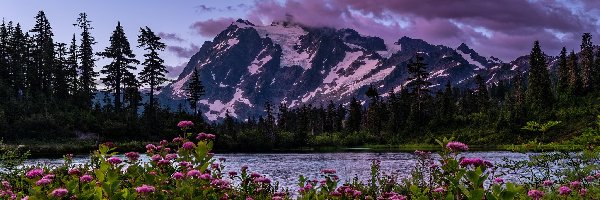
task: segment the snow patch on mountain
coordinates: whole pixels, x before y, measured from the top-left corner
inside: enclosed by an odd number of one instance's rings
[[[469,64],[474,65],[476,66],[475,70],[485,70],[486,68],[480,63],[474,60],[473,59],[471,55],[465,53],[460,50],[455,51],[460,54]]]
[[[172,94],[174,97],[178,97],[180,98],[185,96],[185,91],[186,93],[185,86],[186,84],[192,75],[192,73],[190,73],[183,78],[173,83],[172,85],[173,91],[172,89]]]

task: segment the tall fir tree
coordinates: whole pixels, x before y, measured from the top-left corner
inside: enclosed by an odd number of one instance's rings
[[[477,74],[475,77],[475,81],[477,86],[477,90],[475,92],[477,107],[477,111],[480,112],[484,112],[488,109],[489,103],[489,96],[487,87],[485,81],[481,75]]]
[[[28,63],[29,58],[28,49],[27,39],[21,28],[20,24],[17,24],[13,31],[9,40],[9,52],[11,60],[10,66],[11,75],[10,79],[11,79],[10,83],[14,93],[19,97],[23,97],[26,88],[25,85],[26,78],[25,77],[25,72],[28,66],[29,62]]]
[[[590,33],[584,33],[582,37],[581,52],[580,51],[581,57],[580,75],[581,85],[581,91],[584,95],[591,90],[595,84],[592,76],[593,60],[593,48],[592,37]]]
[[[346,122],[346,129],[350,132],[357,132],[361,130],[362,119],[363,113],[362,104],[354,97],[353,97],[349,105],[348,112],[348,118]]]
[[[558,63],[558,71],[557,78],[558,76],[557,85],[557,89],[559,93],[563,94],[567,92],[569,87],[569,81],[568,83],[569,77],[568,69],[567,56],[567,51],[565,47],[563,47],[560,53]]]
[[[97,90],[95,80],[99,73],[94,70],[96,58],[94,57],[93,46],[96,42],[94,37],[91,34],[92,27],[86,13],[80,13],[75,25],[79,27],[82,31],[80,35],[81,37],[81,43],[79,47],[77,58],[79,59],[80,65],[78,66],[79,76],[79,84],[78,88],[79,90],[78,95],[81,99],[77,102],[80,102],[82,107],[87,108],[91,108],[94,97]]]
[[[55,69],[55,52],[52,29],[48,20],[44,12],[43,11],[39,11],[35,18],[36,18],[36,22],[33,28],[30,32],[34,33],[32,37],[35,43],[34,54],[33,55],[34,66],[31,66],[38,70],[38,77],[31,87],[34,92],[42,92],[49,97],[53,91],[53,80]]]
[[[430,96],[429,92],[429,87],[432,83],[426,80],[429,76],[429,74],[426,70],[427,65],[424,61],[424,59],[418,52],[415,56],[414,60],[411,59],[407,65],[409,74],[408,82],[406,85],[411,95],[412,99],[411,109],[409,117],[410,117],[411,124],[416,125],[420,124],[425,123],[425,106]]]
[[[114,95],[114,107],[116,112],[120,112],[122,105],[124,81],[130,77],[131,71],[137,68],[133,65],[139,63],[139,61],[135,59],[135,55],[131,49],[130,44],[119,21],[110,38],[110,46],[106,47],[104,51],[97,54],[99,55],[112,60],[110,64],[104,66],[100,73],[107,75],[101,79],[106,87],[113,91]]]
[[[535,41],[530,56],[530,68],[528,78],[528,85],[526,93],[526,102],[528,106],[534,113],[538,113],[549,108],[553,102],[553,97],[551,89],[551,84],[548,73],[546,59],[544,53],[543,53],[539,44],[539,41]]]
[[[594,83],[594,88],[597,93],[600,93],[600,48],[598,48],[596,52],[594,65],[592,69],[592,73],[591,74],[593,78],[595,85]]]
[[[67,58],[68,54],[66,44],[64,43],[55,43],[56,49],[56,59],[54,68],[53,72],[54,76],[54,82],[53,84],[55,96],[60,99],[66,99],[69,95],[69,83],[67,79],[68,66],[68,62]]]
[[[10,33],[8,29],[4,20],[3,18],[2,24],[0,26],[0,83],[4,83],[5,85],[8,81],[9,71],[9,43]]]
[[[142,84],[147,84],[150,88],[149,97],[149,101],[147,109],[154,110],[156,105],[154,97],[154,92],[157,88],[168,80],[164,75],[168,72],[164,64],[164,60],[159,56],[159,52],[164,50],[166,46],[162,41],[161,43],[161,38],[155,35],[153,31],[150,28],[146,27],[144,28],[140,28],[140,34],[138,38],[139,47],[143,47],[148,53],[144,54],[145,59],[143,63],[144,67],[139,74],[139,79]]]
[[[197,106],[199,102],[201,97],[205,94],[205,90],[200,78],[200,76],[197,70],[198,69],[194,69],[191,77],[189,81],[188,79],[187,89],[186,87],[187,95],[187,99],[189,102],[195,116],[198,116],[198,111]]]
[[[574,51],[571,51],[568,58],[567,64],[568,84],[568,92],[573,95],[579,95],[581,90],[581,83],[580,78],[578,73],[579,71],[578,60],[577,56]]]
[[[67,52],[66,67],[66,79],[67,81],[69,94],[74,97],[78,95],[79,90],[78,69],[79,68],[78,61],[78,50],[77,41],[75,35],[74,33]]]

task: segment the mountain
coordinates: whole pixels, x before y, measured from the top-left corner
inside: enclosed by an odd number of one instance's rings
[[[285,103],[291,107],[307,104],[318,105],[332,101],[338,103],[347,103],[353,96],[364,102],[368,98],[363,94],[370,85],[374,86],[384,95],[390,91],[400,91],[405,84],[408,74],[406,66],[409,60],[419,53],[424,57],[431,75],[429,79],[433,91],[441,89],[448,80],[455,87],[474,87],[474,77],[480,73],[489,85],[508,78],[528,69],[527,57],[523,56],[507,64],[495,57],[483,57],[463,43],[456,48],[430,44],[423,40],[403,37],[396,41],[385,41],[381,38],[362,35],[351,29],[313,28],[290,22],[277,22],[267,26],[258,26],[241,19],[234,22],[211,41],[206,41],[197,53],[193,55],[184,70],[174,82],[164,87],[158,95],[163,104],[175,107],[180,104],[185,105],[185,86],[193,69],[197,68],[207,92],[199,106],[203,114],[211,121],[222,119],[227,112],[239,119],[246,119],[263,113],[265,103],[269,101],[273,104]]]

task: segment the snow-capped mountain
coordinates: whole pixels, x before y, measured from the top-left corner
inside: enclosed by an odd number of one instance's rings
[[[313,28],[289,22],[274,23],[269,26],[257,26],[245,20],[237,20],[210,41],[205,42],[197,53],[191,57],[190,61],[177,80],[163,88],[160,92],[159,97],[163,103],[174,107],[178,104],[186,105],[184,89],[193,69],[198,69],[202,80],[206,88],[206,94],[198,107],[209,120],[217,120],[223,118],[227,112],[240,119],[257,116],[263,112],[265,103],[269,101],[273,104],[285,103],[291,107],[307,104],[319,105],[332,101],[338,103],[347,103],[353,96],[365,101],[367,97],[363,94],[370,85],[375,86],[383,95],[391,90],[398,91],[405,85],[408,74],[406,66],[409,60],[419,53],[424,57],[431,75],[429,81],[433,83],[432,90],[441,89],[446,82],[450,81],[456,87],[473,87],[475,75],[479,74],[486,78],[489,84],[512,77],[518,71],[523,71],[528,68],[525,56],[510,63],[505,63],[494,57],[485,58],[464,44],[456,48],[439,45],[433,45],[419,39],[403,37],[396,41],[386,41],[377,37],[364,36],[351,29]]]

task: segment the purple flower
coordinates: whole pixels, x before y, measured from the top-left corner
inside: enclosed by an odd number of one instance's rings
[[[83,175],[79,178],[80,182],[87,183],[91,181],[92,181],[93,177],[89,175],[85,174],[86,175]]]
[[[194,124],[192,121],[180,121],[177,125],[179,128],[186,129],[195,125]]]
[[[179,156],[176,154],[167,154],[166,156],[165,154],[165,159],[168,160],[172,160],[177,158]]]
[[[446,146],[446,148],[450,150],[455,152],[460,151],[466,151],[468,150],[468,146],[465,144],[460,142],[454,141],[450,141]]]
[[[491,167],[491,163],[488,161],[483,160],[479,158],[463,158],[462,160],[461,158],[460,165],[463,166],[471,166],[469,165],[476,167],[483,166],[487,167]]]
[[[36,182],[36,185],[39,186],[50,184],[52,181],[52,179],[43,178],[39,180]]]
[[[201,175],[201,172],[197,170],[191,170],[187,172],[187,176],[190,177],[197,177]]]
[[[579,181],[574,181],[570,183],[571,186],[575,188],[577,188],[581,186],[581,182]]]
[[[182,147],[187,150],[191,150],[195,148],[197,146],[192,142],[185,142]]]
[[[256,172],[252,172],[250,175],[251,178],[256,178],[262,176],[260,174]]]
[[[145,147],[148,151],[153,150],[157,149],[155,148],[157,147],[153,144],[147,144]]]
[[[211,185],[217,188],[222,188],[220,189],[227,188],[228,188],[229,184],[229,182],[225,180],[219,179],[215,179],[211,181]]]
[[[442,187],[437,187],[439,188],[435,188],[433,191],[433,192],[438,193],[443,193],[447,190],[446,189]]]
[[[561,195],[565,195],[565,196],[570,194],[572,190],[569,187],[565,186],[561,186],[559,189],[559,194]]]
[[[544,192],[541,192],[543,191],[532,189],[534,190],[529,190],[528,192],[528,196],[535,200],[539,200],[540,199],[544,196]]]
[[[422,158],[429,158],[431,156],[431,152],[417,150],[413,153],[416,153],[414,154]]]
[[[580,197],[581,196],[585,196],[587,193],[587,189],[585,188],[583,188],[579,190]]]
[[[144,194],[153,193],[155,191],[155,187],[146,185],[144,183],[144,185],[137,187],[136,190],[137,193]]]
[[[26,173],[26,177],[31,179],[35,177],[41,177],[43,173],[43,169],[40,168],[36,168],[31,170]]]
[[[177,144],[182,143],[184,139],[181,137],[177,137],[173,139],[172,142]]]
[[[163,165],[169,165],[170,163],[170,161],[168,160],[163,159],[159,161],[158,162],[157,164],[162,166]]]
[[[550,180],[545,180],[544,182],[543,180],[543,185],[546,186],[552,186],[554,183],[554,181]]]
[[[336,170],[334,169],[323,169],[322,168],[321,173],[326,174],[335,174],[336,172]]]
[[[271,182],[271,180],[265,177],[257,177],[259,178],[255,178],[253,181],[257,183],[259,183],[270,184]]]
[[[183,161],[179,163],[179,166],[184,167],[189,167],[192,165],[190,163],[186,161]]]
[[[594,176],[589,176],[585,177],[585,180],[588,182],[592,182],[596,179],[595,178]]]
[[[197,141],[198,140],[213,140],[217,137],[216,136],[212,134],[202,133],[204,132],[200,133],[196,136]]]
[[[122,160],[120,158],[116,157],[112,156],[114,157],[109,157],[111,158],[107,159],[107,162],[113,165],[116,165],[122,163]]]
[[[127,152],[129,153],[125,153],[125,155],[129,160],[133,162],[138,160],[140,156],[138,152]]]
[[[162,140],[158,143],[162,146],[164,146],[168,145],[168,141],[166,140]]]
[[[230,171],[228,172],[229,176],[236,176],[237,174],[238,173],[234,171]]]
[[[61,198],[67,195],[68,194],[68,190],[64,188],[58,188],[54,190],[51,193],[51,195],[57,198]]]
[[[211,177],[211,175],[207,173],[203,173],[205,174],[202,174],[198,177],[201,179],[205,180],[209,180]]]
[[[182,179],[184,178],[184,174],[180,172],[176,172],[172,174],[172,178],[177,180]]]
[[[80,174],[80,170],[77,168],[71,168],[73,169],[69,169],[68,174],[71,175],[78,175]]]
[[[151,159],[151,161],[157,162],[161,160],[162,158],[162,156],[158,154],[153,155],[150,159]]]
[[[496,184],[500,184],[504,183],[504,180],[502,178],[498,177],[494,179],[494,181]]]
[[[44,176],[43,175],[42,179],[54,179],[55,177],[55,175],[53,174],[48,174]]]

